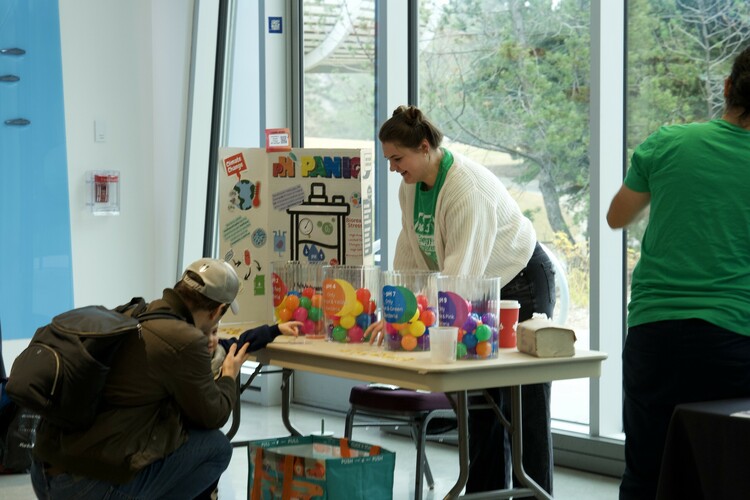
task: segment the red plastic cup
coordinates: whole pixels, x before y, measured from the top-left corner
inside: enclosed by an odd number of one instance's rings
[[[515,300],[500,300],[500,321],[499,344],[499,348],[515,348],[517,343],[516,335],[516,331],[519,319],[520,303]]]

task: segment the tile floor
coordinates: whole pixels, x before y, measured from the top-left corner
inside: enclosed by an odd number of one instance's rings
[[[393,500],[408,500],[414,497],[414,462],[416,458],[414,446],[409,438],[384,432],[376,427],[364,428],[355,428],[353,438],[358,441],[377,444],[396,453],[396,463]],[[554,476],[554,495],[556,499],[595,500],[617,499],[619,479],[556,466]],[[453,485],[458,475],[457,462],[457,449],[454,445],[431,442],[427,446],[427,456],[436,482],[434,490],[426,490],[422,498],[430,500],[443,498]],[[252,439],[288,435],[280,418],[280,407],[264,407],[250,403],[243,403],[242,422],[235,440]],[[294,406],[291,413],[291,420],[301,433],[306,434],[320,431],[322,419],[326,430],[332,431],[337,435],[343,434],[344,417],[340,414],[317,411]],[[233,459],[219,486],[219,500],[246,499],[247,462],[244,448],[237,448]],[[27,475],[0,476],[0,500],[22,500],[33,499],[34,495]]]

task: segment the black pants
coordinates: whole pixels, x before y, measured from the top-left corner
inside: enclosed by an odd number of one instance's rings
[[[622,356],[623,364],[623,420],[625,435],[625,456],[626,466],[620,487],[620,499],[654,500],[656,494],[663,450],[671,417],[675,406],[684,403],[750,397],[750,337],[735,333],[698,319],[687,319],[655,322],[629,328]]]
[[[466,489],[467,493],[496,490],[510,487],[511,475],[511,444],[509,434],[491,409],[470,410],[469,423],[470,438],[469,442],[470,468]],[[553,470],[550,405],[551,383],[524,385],[522,389],[523,466],[528,475],[546,491],[552,494],[552,474]],[[544,313],[551,319],[556,300],[553,264],[538,243],[527,267],[502,288],[501,299],[518,300],[520,304],[519,321],[531,318],[534,313]],[[495,388],[488,391],[504,414],[510,420],[510,391],[506,388]]]

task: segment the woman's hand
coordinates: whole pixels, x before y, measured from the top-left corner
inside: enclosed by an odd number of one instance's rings
[[[282,335],[298,337],[301,326],[302,328],[303,323],[299,321],[288,321],[290,322],[280,323],[278,326],[280,331]]]
[[[366,329],[364,333],[364,337],[367,338],[369,337],[369,343],[370,345],[374,344],[377,339],[377,346],[381,346],[384,339],[385,323],[384,319],[380,319],[380,320],[369,325]]]

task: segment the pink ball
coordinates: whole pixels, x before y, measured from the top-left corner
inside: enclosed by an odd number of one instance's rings
[[[307,335],[312,334],[315,332],[315,322],[309,319],[304,319],[303,322],[302,328],[302,332]]]
[[[299,306],[301,307],[296,308],[294,312],[293,313],[293,318],[297,321],[303,322],[308,319],[308,310],[303,307]]]
[[[349,329],[347,334],[350,342],[355,343],[361,343],[364,336],[364,332],[361,327],[355,325]]]

